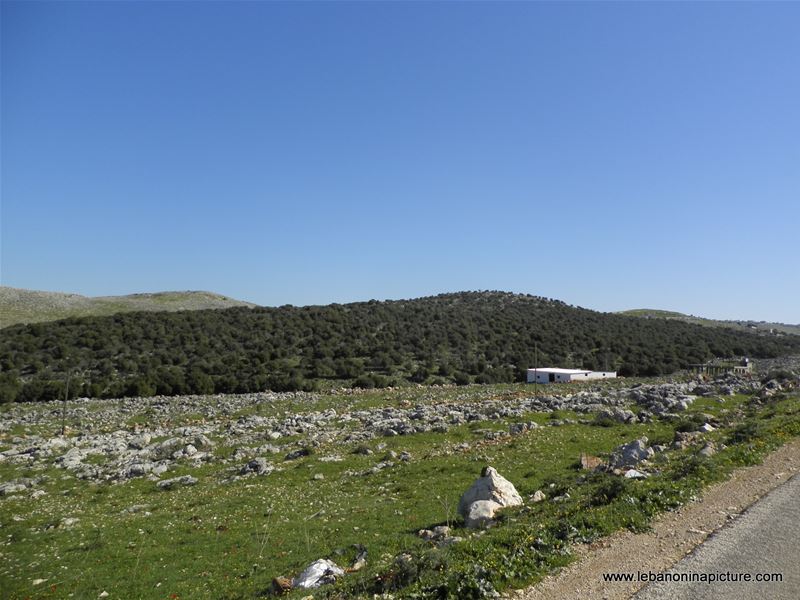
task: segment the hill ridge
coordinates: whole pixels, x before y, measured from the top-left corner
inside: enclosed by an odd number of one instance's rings
[[[485,383],[523,381],[528,368],[540,365],[619,371],[621,375],[663,375],[714,357],[745,356],[763,358],[800,353],[800,336],[779,336],[717,328],[664,319],[646,319],[594,311],[539,297],[501,292],[459,292],[411,300],[364,302],[323,306],[237,307],[221,310],[139,313],[134,312],[7,327],[0,338],[0,399],[40,400],[61,397],[68,374],[75,375],[69,391],[79,396],[105,397],[305,390],[337,386],[370,388],[412,384]]]
[[[787,334],[800,335],[800,324],[792,324],[776,322],[760,321],[749,319],[714,319],[687,314],[676,311],[642,308],[619,311],[618,314],[640,318],[673,319],[710,327],[725,327],[745,330],[765,332],[778,335]]]
[[[31,323],[52,321],[72,317],[103,316],[132,311],[169,311],[215,309],[245,306],[252,307],[256,305],[209,291],[199,290],[147,292],[115,296],[86,296],[76,293],[33,290],[8,286],[0,286],[0,329],[20,323]]]

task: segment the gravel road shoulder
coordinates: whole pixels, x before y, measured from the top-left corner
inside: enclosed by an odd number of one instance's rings
[[[670,579],[650,584],[634,596],[636,600],[764,600],[797,600],[800,587],[800,522],[797,518],[800,508],[800,475],[796,475],[787,482],[770,492],[749,508],[742,516],[721,529],[669,571]],[[720,579],[712,582],[692,579],[707,574],[715,575]]]
[[[740,514],[767,493],[784,483],[800,470],[800,440],[793,440],[768,456],[762,464],[737,470],[729,480],[709,487],[698,500],[674,512],[666,513],[654,521],[652,530],[646,533],[620,532],[597,542],[577,549],[578,560],[558,573],[527,589],[511,592],[507,597],[533,600],[583,598],[610,600],[628,599],[644,586],[645,582],[605,582],[603,573],[635,573],[639,571],[661,572],[668,569],[692,551],[710,535]]]

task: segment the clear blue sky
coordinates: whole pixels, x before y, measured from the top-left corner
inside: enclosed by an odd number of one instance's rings
[[[307,304],[413,297],[449,291],[495,289],[538,294],[602,311],[641,307],[672,309],[710,317],[800,321],[800,3],[316,3],[2,2],[2,285],[96,295],[201,288],[266,305]]]

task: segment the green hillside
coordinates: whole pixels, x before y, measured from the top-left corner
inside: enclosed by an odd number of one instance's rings
[[[700,325],[712,327],[726,327],[744,331],[764,333],[775,335],[789,334],[800,335],[800,324],[796,325],[763,321],[741,320],[716,320],[693,316],[678,312],[653,309],[635,309],[620,312],[619,314],[644,318],[678,320]]]
[[[718,356],[745,355],[764,358],[800,352],[800,336],[778,337],[695,325],[676,320],[648,319],[601,313],[538,297],[500,292],[466,292],[402,301],[372,301],[342,305],[139,313],[123,313],[108,317],[90,317],[8,327],[0,338],[0,398],[32,401],[61,397],[67,374],[72,374],[71,394],[96,397],[167,395],[193,393],[309,390],[334,386],[381,387],[412,384],[522,382],[527,369],[535,365],[617,370],[623,375],[655,375],[671,373],[687,365]]]
[[[0,285],[0,328],[21,323],[32,323],[50,321],[73,317],[106,316],[122,312],[143,311],[170,311],[216,309],[254,305],[209,292],[197,291],[147,293],[122,296],[88,297],[76,294],[27,290]]]

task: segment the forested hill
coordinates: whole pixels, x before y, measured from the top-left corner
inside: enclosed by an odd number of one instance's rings
[[[719,320],[693,316],[678,312],[652,309],[636,309],[619,312],[624,315],[650,319],[663,319],[678,320],[713,327],[725,327],[740,330],[754,331],[776,335],[789,334],[800,335],[800,324],[790,324],[774,322],[746,320]]]
[[[370,387],[414,382],[427,383],[509,382],[523,380],[526,369],[533,366],[538,347],[538,365],[618,370],[622,375],[651,375],[667,373],[714,356],[746,355],[761,358],[800,352],[800,338],[791,335],[781,338],[665,320],[651,320],[596,312],[537,297],[499,292],[466,292],[404,301],[368,302],[324,306],[232,309],[170,313],[130,313],[15,326],[4,329],[0,338],[0,398],[32,401],[62,396],[67,373],[71,373],[70,396],[108,396],[311,389],[323,382]]]

